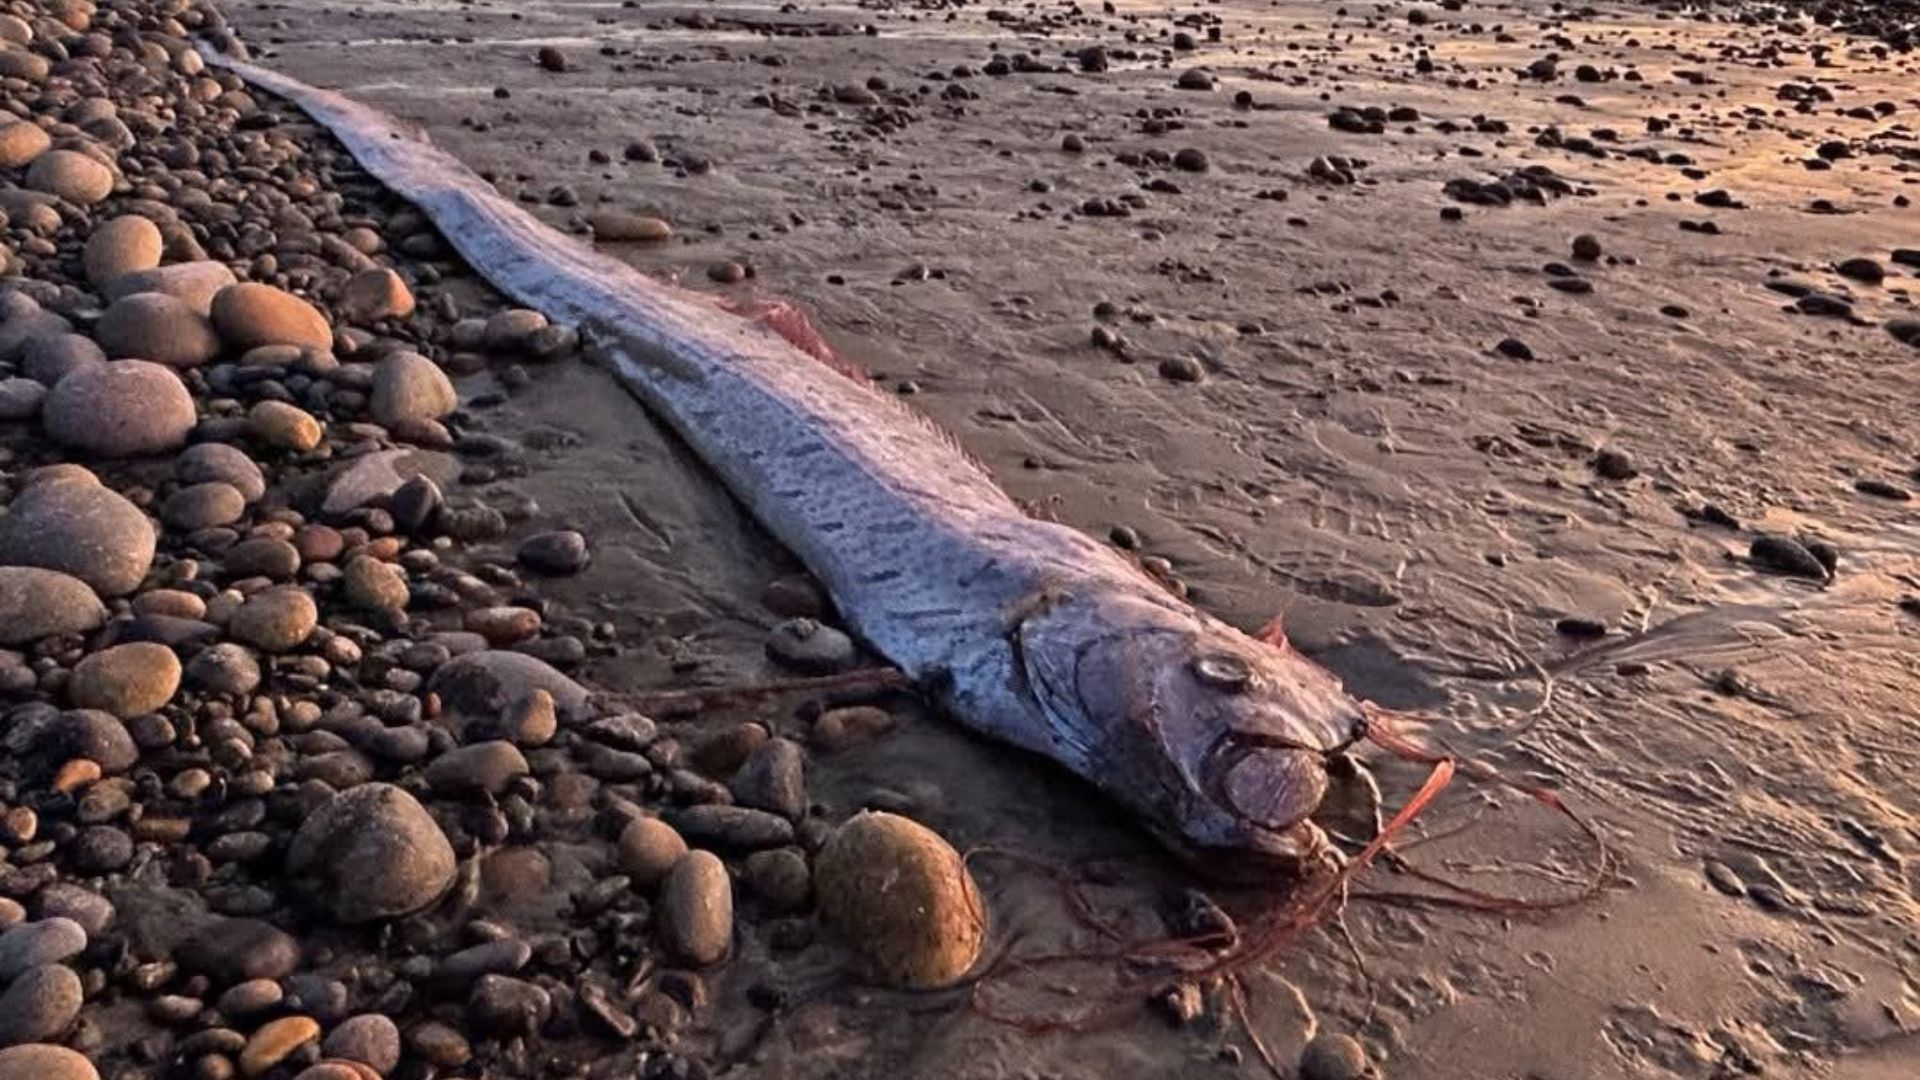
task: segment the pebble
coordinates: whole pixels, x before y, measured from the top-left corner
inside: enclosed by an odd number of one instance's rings
[[[388,427],[407,421],[438,420],[450,415],[458,405],[457,395],[445,372],[425,356],[410,352],[398,352],[384,359],[375,369],[372,382],[371,411],[376,422]]]
[[[481,976],[473,985],[468,1006],[469,1017],[481,1033],[497,1040],[536,1034],[546,1025],[553,1012],[552,998],[546,990],[532,983],[505,975],[490,974]]]
[[[496,606],[475,609],[467,613],[464,621],[466,629],[479,634],[494,646],[505,646],[527,641],[538,634],[543,622],[538,613],[526,608],[510,606]]]
[[[137,293],[111,303],[95,327],[95,338],[110,358],[140,358],[175,368],[197,368],[219,355],[222,343],[209,320],[179,300],[160,293]]]
[[[170,701],[180,685],[182,665],[172,650],[163,645],[148,643],[131,643],[110,647],[87,657],[74,668],[67,687],[69,699],[76,708],[101,710],[123,719],[157,711]]]
[[[296,648],[309,638],[318,624],[318,609],[311,595],[298,587],[281,586],[254,593],[232,614],[227,630],[238,641],[269,653],[282,653]]]
[[[446,1069],[458,1068],[472,1059],[471,1044],[457,1031],[441,1022],[431,1021],[413,1028],[406,1034],[407,1047],[429,1064]]]
[[[343,591],[348,602],[359,608],[379,612],[398,612],[405,609],[410,599],[410,593],[404,574],[397,566],[363,555],[354,557],[346,566],[342,578]]]
[[[807,811],[804,781],[804,753],[798,744],[788,739],[775,737],[761,744],[751,752],[729,786],[739,805],[771,812],[791,820],[799,820]]]
[[[309,1017],[296,1015],[281,1018],[263,1025],[248,1040],[239,1057],[240,1070],[246,1077],[259,1077],[270,1071],[302,1047],[319,1039],[321,1032],[320,1024]]]
[[[587,689],[539,659],[516,652],[481,650],[458,656],[437,668],[429,685],[440,697],[444,709],[457,716],[490,718],[499,715],[538,688],[550,694],[562,719],[585,718],[588,698]]]
[[[34,567],[0,566],[0,646],[26,645],[47,637],[86,633],[98,628],[107,618],[107,610],[92,589],[84,582],[65,573]]]
[[[782,846],[792,843],[795,835],[792,822],[778,815],[757,809],[721,804],[701,804],[682,808],[671,813],[669,821],[690,844],[709,846],[729,850],[749,850]]]
[[[679,962],[702,968],[719,962],[730,950],[733,931],[733,900],[731,883],[723,862],[709,851],[689,851],[674,864],[661,885],[657,909],[660,937],[669,955]]]
[[[173,473],[176,479],[185,484],[217,482],[229,485],[239,491],[246,503],[256,502],[265,495],[267,488],[265,477],[258,464],[236,447],[224,443],[210,442],[193,445],[181,452],[174,460]]]
[[[243,282],[222,288],[213,298],[209,314],[222,339],[232,348],[246,350],[265,345],[295,345],[330,353],[333,343],[333,330],[325,317],[308,302],[284,290],[265,284]]]
[[[43,128],[33,122],[25,120],[15,120],[0,126],[0,168],[15,169],[24,167],[51,147],[51,138]]]
[[[424,475],[441,484],[450,483],[460,475],[461,468],[457,459],[435,451],[396,449],[364,454],[351,460],[336,473],[329,484],[322,509],[326,515],[337,516],[390,497],[413,476]]]
[[[651,890],[666,878],[667,874],[689,850],[687,843],[677,830],[658,818],[643,816],[634,818],[621,831],[616,842],[616,859],[621,870],[638,889]]]
[[[87,947],[87,937],[83,928],[73,920],[55,917],[18,925],[0,934],[0,985],[11,984],[31,969],[50,964],[58,964],[81,953]]]
[[[309,413],[291,404],[274,400],[264,400],[255,404],[249,411],[247,417],[248,431],[252,436],[268,446],[297,453],[308,453],[318,448],[324,437],[324,431],[318,420]]]
[[[161,518],[169,528],[188,533],[232,524],[240,520],[246,511],[247,499],[237,488],[224,482],[210,481],[182,487],[167,497],[161,508]]]
[[[818,749],[830,753],[869,743],[891,731],[896,722],[892,714],[873,706],[851,706],[823,711],[811,727],[809,742]]]
[[[91,764],[93,773],[117,774],[131,768],[139,759],[139,750],[122,722],[110,714],[93,710],[70,710],[59,714],[32,741],[33,751],[51,767],[44,771],[64,770],[74,760],[83,760]]]
[[[1797,540],[1780,535],[1764,534],[1752,539],[1749,551],[1749,561],[1758,568],[1780,574],[1818,581],[1827,581],[1831,575],[1829,568],[1807,547]]]
[[[153,269],[160,265],[164,244],[159,228],[145,217],[135,214],[125,214],[111,219],[96,227],[88,239],[84,250],[83,265],[87,279],[99,290],[125,273]]]
[[[185,444],[198,418],[194,401],[177,374],[165,366],[135,358],[108,363],[84,364],[68,372],[51,390],[42,407],[45,430],[56,442],[89,454],[107,458],[132,458],[171,452]]]
[[[481,343],[485,351],[497,353],[520,353],[525,351],[534,334],[547,327],[549,322],[544,314],[530,309],[512,308],[498,312],[487,320],[482,331]]]
[[[1158,369],[1161,376],[1171,381],[1186,383],[1196,383],[1204,380],[1207,371],[1198,358],[1183,353],[1165,357],[1159,362]]]
[[[544,745],[552,739],[558,730],[557,710],[552,695],[545,690],[533,689],[528,695],[509,707],[491,727],[502,737],[522,747],[536,747]]]
[[[1322,1033],[1313,1038],[1303,1050],[1299,1069],[1300,1080],[1362,1080],[1372,1074],[1364,1047],[1353,1037],[1339,1033]]]
[[[1595,454],[1591,464],[1596,473],[1606,480],[1623,481],[1631,479],[1638,475],[1638,471],[1626,453],[1614,448],[1603,448]]]
[[[369,1013],[351,1017],[336,1025],[323,1041],[322,1050],[326,1056],[364,1064],[382,1076],[392,1073],[399,1065],[402,1053],[401,1037],[398,1027],[385,1015]]]
[[[0,378],[0,421],[19,421],[31,419],[39,413],[48,391],[44,385],[31,379],[22,377]]]
[[[0,1047],[57,1039],[73,1025],[83,1003],[84,993],[80,978],[69,968],[56,964],[44,964],[28,970],[12,982],[0,996]]]
[[[214,299],[222,290],[235,285],[237,280],[229,267],[219,262],[203,260],[165,265],[149,270],[132,271],[116,277],[102,287],[103,294],[110,303],[137,293],[156,292],[173,297],[198,314],[210,316]]]
[[[597,212],[588,219],[597,241],[613,242],[661,243],[671,238],[674,233],[669,223],[656,217],[615,210]]]
[[[113,171],[94,158],[76,151],[56,149],[41,154],[33,160],[27,171],[26,183],[29,188],[55,195],[77,205],[88,206],[103,201],[112,191],[115,183]]]
[[[33,566],[65,573],[79,579],[107,598],[124,595],[139,585],[151,565],[156,545],[156,534],[146,515],[120,495],[94,482],[37,483],[16,496],[7,513],[0,517],[0,566]]]
[[[522,566],[537,573],[553,576],[569,576],[583,571],[591,560],[591,554],[586,538],[581,533],[571,530],[560,530],[536,534],[523,540],[516,551],[516,561]]]
[[[390,268],[372,268],[356,274],[343,287],[336,309],[341,318],[354,323],[369,323],[387,319],[404,319],[416,310],[416,301],[405,280]]]
[[[850,637],[844,633],[810,618],[785,619],[769,632],[766,649],[771,657],[798,670],[811,673],[830,673],[850,667],[856,657],[856,649]]]
[[[864,976],[886,986],[928,988],[952,984],[976,964],[986,933],[985,902],[959,854],[932,830],[899,815],[871,811],[860,813],[835,831],[817,857],[813,882],[822,919],[854,957],[856,966]]]
[[[440,899],[453,884],[456,868],[454,851],[439,826],[411,795],[389,784],[368,783],[338,794],[303,821],[287,854],[287,868],[292,875],[317,879],[318,901],[337,922],[352,924],[395,918],[424,909]]]
[[[303,952],[299,941],[272,924],[258,919],[233,917],[218,919],[192,933],[174,951],[174,957],[186,971],[206,976],[217,987],[231,986],[258,979],[284,979],[300,965]]]
[[[745,859],[742,876],[752,891],[768,909],[776,913],[785,913],[803,909],[811,895],[811,874],[805,858],[795,849],[783,848],[752,853]]]
[[[28,377],[48,387],[54,386],[67,374],[82,367],[105,363],[105,353],[91,338],[71,333],[55,333],[36,336],[26,341],[21,356],[21,371]]]
[[[436,758],[428,767],[425,774],[427,782],[436,794],[457,797],[485,795],[500,796],[517,777],[528,775],[530,767],[519,749],[506,740],[489,740],[449,751]]]
[[[0,1080],[99,1080],[98,1072],[86,1057],[66,1047],[47,1044],[26,1044],[0,1050]]]

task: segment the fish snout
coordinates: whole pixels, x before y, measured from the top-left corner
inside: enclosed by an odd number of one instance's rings
[[[1203,780],[1209,798],[1232,817],[1261,831],[1286,831],[1306,820],[1318,807],[1329,787],[1325,751],[1268,737],[1258,737],[1231,730],[1220,737],[1205,762]]]

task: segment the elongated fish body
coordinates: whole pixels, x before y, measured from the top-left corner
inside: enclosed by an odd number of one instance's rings
[[[557,321],[576,323],[620,380],[687,443],[761,523],[817,575],[848,624],[870,647],[922,683],[957,719],[984,734],[1051,758],[1141,814],[1148,826],[1183,854],[1238,853],[1269,863],[1308,856],[1318,834],[1306,820],[1325,792],[1324,755],[1346,746],[1362,731],[1361,711],[1330,675],[1287,648],[1251,639],[1174,597],[1123,555],[1072,528],[1031,518],[947,437],[891,396],[832,371],[761,325],[725,313],[704,297],[663,284],[537,221],[452,157],[377,110],[271,71],[209,53],[208,60],[295,104],[336,136],[370,174],[425,213],[468,263],[503,293]]]

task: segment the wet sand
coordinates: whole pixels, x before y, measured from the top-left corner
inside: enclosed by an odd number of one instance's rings
[[[953,432],[1018,498],[1097,535],[1130,527],[1209,609],[1249,629],[1280,613],[1295,641],[1375,701],[1443,716],[1432,735],[1558,790],[1601,823],[1624,865],[1603,899],[1554,916],[1501,918],[1350,905],[1347,943],[1325,931],[1251,980],[1254,1025],[1284,1062],[1318,1029],[1358,1034],[1392,1076],[1907,1075],[1920,1048],[1916,942],[1915,619],[1899,602],[1920,588],[1913,503],[1856,486],[1913,486],[1920,354],[1882,326],[1912,315],[1913,269],[1890,256],[1920,245],[1913,125],[1920,89],[1913,59],[1864,40],[1610,4],[1562,22],[1545,4],[1389,7],[1235,3],[1182,12],[1123,3],[1110,15],[1025,9],[392,3],[225,6],[264,62],[391,109],[536,203],[564,184],[579,202],[542,211],[565,226],[602,207],[654,212],[675,224],[672,244],[624,248],[638,266],[704,286],[709,265],[738,260],[756,276],[724,291],[798,301],[838,349]],[[568,588],[647,645],[589,670],[598,685],[629,689],[746,678],[762,671],[760,585],[791,565],[602,372],[568,367],[515,397],[528,422],[576,434],[524,483],[549,513],[595,536],[596,564]],[[1234,1076],[1232,1028],[1176,1031],[1155,1015],[1101,1036],[1032,1038],[975,1018],[954,996],[902,998],[853,988],[818,950],[783,956],[749,937],[696,1036],[745,1076]],[[818,768],[816,797],[837,818],[886,789],[960,846],[1007,845],[1063,865],[1119,864],[1104,900],[1126,911],[1187,877],[1104,805],[1052,770],[925,718]],[[1419,863],[1481,887],[1564,887],[1582,852],[1564,830],[1517,795],[1461,784],[1423,821]],[[979,867],[1003,940],[1041,949],[1087,945],[1047,876],[986,858]],[[1744,558],[1760,531],[1830,540],[1840,557],[1831,583],[1763,573]],[[1569,193],[1502,207],[1462,204],[1443,188],[1539,166],[1566,180]],[[1339,107],[1415,110],[1366,135],[1329,124]],[[785,987],[795,1006],[764,1021],[740,1001],[755,981]],[[1801,314],[1781,285],[1847,299],[1852,318]],[[1406,799],[1424,773],[1374,761],[1389,806]],[[1877,286],[1835,273],[1858,256],[1886,269]],[[623,158],[642,139],[680,166]],[[1106,48],[1109,71],[1078,70],[1089,45]],[[1185,147],[1205,153],[1204,173],[1171,165]],[[1194,68],[1211,72],[1212,90],[1176,88]],[[1126,217],[1084,214],[1090,199],[1126,206]],[[560,49],[568,71],[542,70],[539,47]],[[1605,254],[1584,262],[1570,248],[1585,233]],[[1117,350],[1089,342],[1097,324],[1125,339]],[[1520,75],[1553,52],[1555,79]],[[1827,142],[1849,154],[1810,171]]]

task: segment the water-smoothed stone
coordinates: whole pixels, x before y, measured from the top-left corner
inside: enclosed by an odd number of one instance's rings
[[[438,420],[452,413],[458,404],[457,394],[446,374],[430,360],[416,353],[403,351],[392,354],[381,361],[374,370],[369,407],[376,422],[391,427],[406,421]]]
[[[265,477],[259,465],[240,449],[226,443],[201,443],[184,449],[174,461],[173,469],[176,479],[185,484],[218,482],[230,485],[240,492],[246,502],[251,503],[263,497],[266,491]]]
[[[109,220],[96,227],[88,239],[83,256],[84,269],[89,282],[98,290],[126,273],[153,269],[160,265],[164,244],[159,228],[148,218],[135,214],[127,214]]]
[[[83,366],[58,381],[41,408],[47,433],[58,443],[95,455],[111,458],[139,457],[169,452],[184,445],[198,418],[191,395],[175,373],[165,366],[143,360],[129,359],[104,364]]]
[[[79,206],[89,206],[105,199],[113,190],[115,179],[113,171],[101,162],[85,154],[70,150],[49,150],[34,159],[27,171],[26,183],[29,188],[55,195]]]
[[[109,305],[95,328],[95,338],[110,357],[148,359],[175,368],[193,368],[207,363],[220,353],[222,344],[209,319],[178,299],[159,293],[134,293]]]
[[[25,1044],[0,1050],[0,1080],[99,1080],[98,1072],[85,1056],[64,1046],[48,1044]]]
[[[210,316],[214,297],[224,289],[235,284],[237,280],[231,270],[223,263],[207,260],[171,264],[152,269],[128,272],[114,278],[103,287],[103,293],[109,303],[140,292],[158,292],[180,300],[196,313]]]
[[[94,591],[84,582],[67,574],[36,567],[0,566],[0,645],[13,646],[28,644],[49,636],[85,633],[98,628],[106,619],[107,611]]]
[[[976,963],[986,932],[985,904],[962,858],[940,835],[906,818],[886,813],[864,812],[837,829],[822,850],[814,866],[814,884],[822,919],[839,938],[865,976],[886,985],[920,988],[948,985],[963,976]]]
[[[88,939],[83,928],[73,920],[56,917],[20,924],[0,934],[0,985],[7,985],[30,970],[43,965],[60,963],[79,954],[86,948]]]
[[[296,648],[307,640],[318,624],[318,609],[311,595],[296,586],[279,586],[253,594],[232,615],[228,624],[229,633],[237,640],[269,653],[283,652]]]
[[[362,785],[336,796],[308,818],[297,833],[288,854],[288,870],[295,876],[315,879],[319,887],[318,899],[335,920],[351,924],[393,918],[419,911],[437,901],[453,883],[456,868],[453,850],[440,828],[414,798],[395,786],[378,783]]]
[[[114,646],[88,656],[74,668],[67,689],[70,701],[78,708],[103,711],[124,719],[158,710],[171,700],[180,683],[183,668],[174,651],[164,645],[149,643],[131,643]]]
[[[657,914],[662,942],[671,956],[680,962],[703,967],[719,962],[730,951],[733,928],[733,902],[731,882],[724,864],[709,851],[690,851],[676,862],[661,885]]]
[[[222,339],[232,348],[244,350],[263,345],[286,344],[331,351],[333,332],[325,317],[308,302],[284,290],[269,285],[247,282],[228,286],[213,296],[211,318]]]
[[[0,996],[0,1046],[39,1042],[58,1038],[69,1029],[78,1016],[84,997],[80,977],[69,968],[58,964],[46,964],[29,969],[11,983]]]
[[[150,568],[156,545],[156,534],[147,516],[122,496],[98,484],[68,483],[39,483],[20,493],[0,519],[0,566],[29,566],[66,573],[84,582],[105,597],[121,596],[135,589]]]

